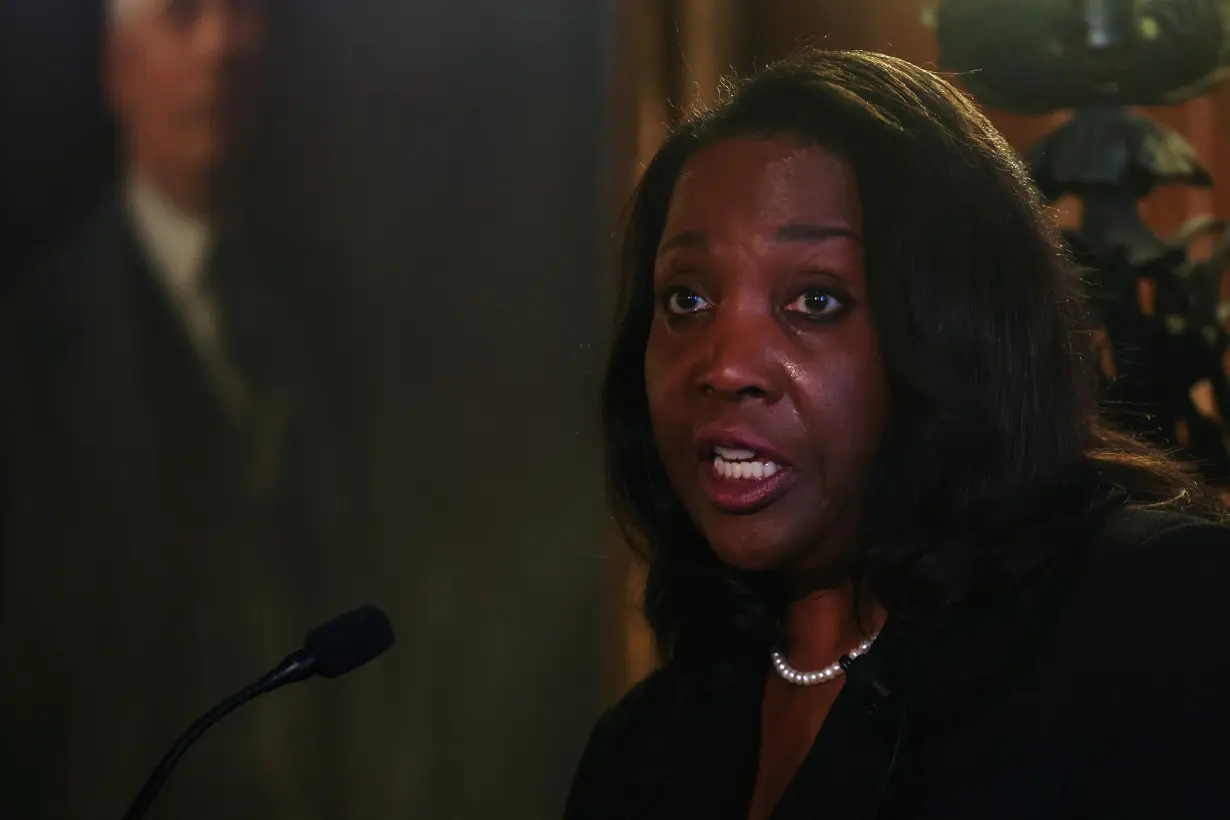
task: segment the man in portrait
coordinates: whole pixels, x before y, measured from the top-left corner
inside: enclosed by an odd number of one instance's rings
[[[122,166],[119,185],[53,253],[27,274],[3,324],[0,444],[3,538],[0,542],[0,787],[6,816],[37,818],[119,815],[164,751],[195,716],[278,661],[329,608],[323,557],[346,537],[350,511],[346,448],[328,394],[335,391],[308,342],[327,334],[292,295],[295,276],[237,193],[268,20],[259,0],[110,0],[105,38],[102,85],[119,130]],[[326,763],[308,735],[309,707],[292,696],[219,728],[196,747],[163,796],[168,817],[312,816],[327,809],[319,792]]]

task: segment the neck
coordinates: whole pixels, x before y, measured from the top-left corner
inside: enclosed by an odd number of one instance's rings
[[[864,597],[858,601],[858,612],[853,587],[848,582],[832,588],[814,592],[793,602],[788,609],[788,658],[796,668],[819,668],[833,662],[868,637],[877,633],[885,621],[886,614],[880,606]]]
[[[134,162],[133,167],[137,173],[149,181],[168,202],[184,215],[203,221],[209,221],[215,209],[216,175],[211,169],[199,167],[174,169],[158,167],[151,163]]]

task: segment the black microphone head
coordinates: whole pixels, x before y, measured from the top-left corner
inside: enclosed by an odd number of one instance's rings
[[[373,606],[363,606],[335,618],[311,631],[304,639],[304,647],[316,660],[312,671],[326,678],[333,678],[346,674],[380,655],[394,644],[394,635],[391,623],[383,611]]]

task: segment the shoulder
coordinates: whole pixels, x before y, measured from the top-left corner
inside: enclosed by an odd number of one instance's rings
[[[1097,806],[1103,816],[1145,817],[1151,811],[1186,817],[1220,816],[1230,805],[1230,788],[1207,750],[1210,741],[1230,733],[1230,700],[1223,689],[1230,678],[1230,653],[1222,646],[1230,621],[1230,527],[1178,513],[1126,508],[1109,517],[1078,590],[1074,618],[1068,622],[1066,673],[1074,683],[1074,732],[1082,768],[1077,798]]]
[[[1211,583],[1222,588],[1230,571],[1230,525],[1177,512],[1145,508],[1124,507],[1108,516],[1093,546],[1088,570],[1089,592],[1098,595],[1136,594],[1148,587],[1156,597],[1173,591],[1186,599],[1196,589]]]
[[[1122,506],[1107,516],[1101,531],[1101,536],[1106,542],[1121,545],[1144,545],[1154,542],[1159,538],[1191,533],[1197,530],[1208,532],[1228,529],[1223,523],[1177,511],[1158,508],[1134,506]]]
[[[49,249],[35,260],[29,271],[31,277],[60,273],[81,269],[81,263],[89,260],[100,253],[112,253],[132,241],[132,230],[121,197],[114,192],[101,199],[53,243]]]
[[[19,274],[13,297],[5,308],[9,317],[42,319],[40,315],[61,307],[66,300],[84,301],[82,287],[111,261],[125,253],[131,242],[131,234],[118,197],[108,197],[91,210],[84,220],[65,233],[50,249]]]
[[[686,689],[679,674],[668,665],[639,682],[616,703],[605,711],[595,724],[575,773],[565,812],[565,818],[591,818],[597,816],[613,816],[614,805],[611,801],[628,792],[627,786],[637,778],[637,771],[651,771],[661,768],[666,761],[654,762],[655,750],[663,750],[672,718],[679,713]]]
[[[668,666],[656,671],[635,685],[617,702],[603,713],[595,724],[585,751],[582,767],[599,759],[617,759],[634,746],[642,745],[670,722],[671,715],[676,715],[685,695],[685,687],[675,669]]]
[[[86,220],[62,238],[53,248],[18,276],[12,293],[0,306],[0,382],[14,388],[0,393],[0,427],[23,438],[27,430],[42,427],[53,409],[66,405],[62,390],[77,383],[83,373],[95,373],[100,356],[111,362],[124,354],[110,352],[110,340],[124,337],[125,310],[131,266],[124,219],[117,201],[109,201],[96,208]]]
[[[84,221],[68,232],[45,254],[19,275],[12,296],[3,307],[3,340],[6,345],[17,345],[20,353],[38,355],[46,352],[45,348],[70,335],[92,316],[104,311],[108,300],[118,298],[116,274],[132,254],[133,241],[118,197],[109,197],[93,209]]]
[[[1192,670],[1225,665],[1230,654],[1213,650],[1230,626],[1230,526],[1180,513],[1127,507],[1112,514],[1091,549],[1085,571],[1076,589],[1077,611],[1085,627],[1096,630],[1100,638],[1084,651],[1105,663],[1148,663],[1151,658],[1168,667],[1181,656],[1184,667]],[[1175,681],[1173,668],[1166,676]]]

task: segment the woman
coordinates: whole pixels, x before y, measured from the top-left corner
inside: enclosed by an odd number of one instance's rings
[[[1174,464],[1098,424],[1078,287],[1021,163],[972,103],[937,76],[898,59],[867,53],[819,53],[775,66],[729,90],[721,104],[678,129],[648,166],[631,210],[618,329],[604,387],[604,421],[610,485],[619,519],[650,565],[644,606],[665,663],[601,719],[579,766],[566,813],[568,818],[859,818],[1230,817],[1230,788],[1218,765],[1230,715],[1230,663],[1221,638],[1229,624],[1230,534],[1198,484]]]

